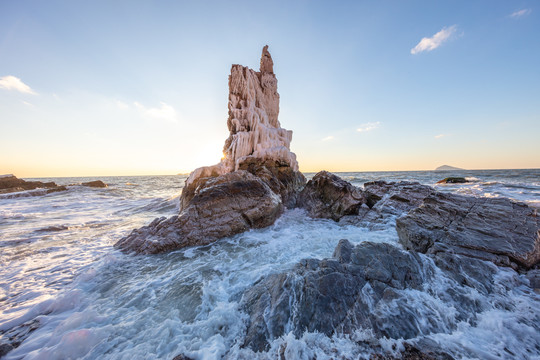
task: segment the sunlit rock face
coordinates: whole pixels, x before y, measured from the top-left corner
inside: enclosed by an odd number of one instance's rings
[[[233,65],[229,79],[229,100],[228,105],[229,115],[227,123],[231,135],[226,139],[223,151],[225,157],[217,165],[198,168],[192,172],[186,183],[187,187],[200,177],[214,177],[240,169],[243,162],[255,159],[273,161],[280,166],[288,166],[293,171],[298,171],[298,165],[295,154],[290,151],[290,145],[292,138],[292,131],[281,128],[278,118],[279,112],[279,95],[277,91],[277,80],[273,70],[273,61],[266,45],[262,53],[259,73],[242,65]]]
[[[279,217],[285,207],[295,207],[299,193],[307,181],[299,171],[295,154],[289,150],[293,132],[281,128],[278,118],[279,110],[279,95],[277,91],[277,79],[273,72],[273,62],[266,45],[263,49],[259,73],[241,65],[233,65],[229,79],[229,116],[227,122],[230,133],[223,150],[224,158],[217,165],[199,168],[192,172],[186,182],[180,200],[180,213],[168,219],[164,218],[156,219],[149,225],[133,231],[114,245],[124,250],[140,253],[158,253],[196,245],[206,245],[224,237],[233,235],[254,228],[269,226]]]
[[[279,95],[277,91],[277,79],[273,71],[273,61],[266,45],[262,52],[259,73],[243,65],[232,65],[229,81],[229,100],[228,105],[229,115],[227,123],[231,135],[226,139],[223,151],[224,156],[219,164],[198,168],[192,172],[186,182],[181,199],[181,210],[186,207],[193,195],[201,179],[215,177],[241,169],[254,168],[252,164],[257,163],[262,164],[272,172],[282,174],[287,180],[281,186],[282,197],[286,206],[290,207],[294,205],[295,199],[294,193],[304,185],[305,181],[303,176],[298,170],[298,164],[295,154],[289,150],[292,137],[292,131],[282,128],[278,120],[279,110]],[[283,191],[284,187],[289,190]]]

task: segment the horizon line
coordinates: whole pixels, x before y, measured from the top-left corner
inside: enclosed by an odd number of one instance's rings
[[[498,168],[476,169],[467,169],[445,170],[428,169],[412,170],[366,170],[362,171],[356,170],[349,170],[329,171],[324,169],[316,171],[299,171],[304,174],[315,174],[321,171],[327,171],[331,173],[379,173],[402,172],[449,172],[456,171],[454,172],[465,171],[490,171],[513,170],[540,170],[540,167],[535,167],[531,168]],[[15,174],[12,173],[0,174],[0,176],[5,175],[13,175],[19,178],[29,178],[33,179],[44,178],[86,178],[109,177],[136,177],[159,176],[189,176],[191,172],[187,173],[165,174],[148,174],[126,175],[93,175],[59,176],[29,176],[19,177]]]

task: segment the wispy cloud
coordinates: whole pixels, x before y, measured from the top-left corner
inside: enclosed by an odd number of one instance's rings
[[[119,100],[117,100],[115,101],[118,108],[122,110],[125,110],[129,108],[129,105]]]
[[[410,53],[414,55],[426,51],[431,51],[439,47],[445,42],[450,39],[453,34],[457,31],[457,25],[453,25],[448,27],[445,27],[431,37],[423,37],[420,41],[415,47],[411,49]]]
[[[160,102],[161,107],[152,108],[148,108],[137,102],[133,102],[135,107],[144,117],[155,120],[163,120],[171,122],[177,122],[177,114],[175,109],[171,106],[163,102]]]
[[[449,134],[437,134],[439,135],[435,135],[434,138],[437,139],[438,139],[449,136]]]
[[[378,128],[379,126],[380,128],[380,122],[370,122],[368,123],[363,124],[356,130],[359,132],[367,132]]]
[[[325,141],[329,141],[334,139],[334,136],[328,136],[322,139],[320,140]]]
[[[9,75],[0,78],[0,88],[5,88],[3,89],[18,91],[24,93],[35,95],[38,94],[18,78],[14,76]]]
[[[33,107],[31,108],[36,107],[31,103],[26,101],[22,101],[23,104],[29,107]]]
[[[510,17],[515,18],[519,18],[528,15],[532,12],[532,9],[520,9],[522,10],[518,10],[509,15]]]

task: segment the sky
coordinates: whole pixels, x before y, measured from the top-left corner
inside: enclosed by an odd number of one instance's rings
[[[296,153],[301,171],[374,171],[431,170],[443,164],[470,169],[540,168],[540,2],[536,1],[126,1],[54,1],[0,0],[0,174],[12,173],[20,177],[186,174],[197,167],[219,163],[227,131],[228,74],[232,63],[258,69],[262,46],[269,44],[280,95],[280,120],[282,127],[293,130],[291,149]]]

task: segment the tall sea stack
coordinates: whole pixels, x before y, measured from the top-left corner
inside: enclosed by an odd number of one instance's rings
[[[273,61],[266,45],[262,52],[259,72],[240,65],[233,65],[229,78],[228,127],[230,132],[223,149],[224,157],[219,164],[199,168],[191,173],[181,194],[179,215],[168,218],[155,219],[150,225],[135,230],[116,244],[120,249],[142,253],[157,253],[187,246],[208,244],[220,238],[242,232],[251,228],[258,228],[272,225],[285,207],[294,207],[299,192],[307,181],[298,170],[296,155],[289,150],[293,131],[283,129],[279,122],[279,95],[277,91],[277,79],[273,71]]]

